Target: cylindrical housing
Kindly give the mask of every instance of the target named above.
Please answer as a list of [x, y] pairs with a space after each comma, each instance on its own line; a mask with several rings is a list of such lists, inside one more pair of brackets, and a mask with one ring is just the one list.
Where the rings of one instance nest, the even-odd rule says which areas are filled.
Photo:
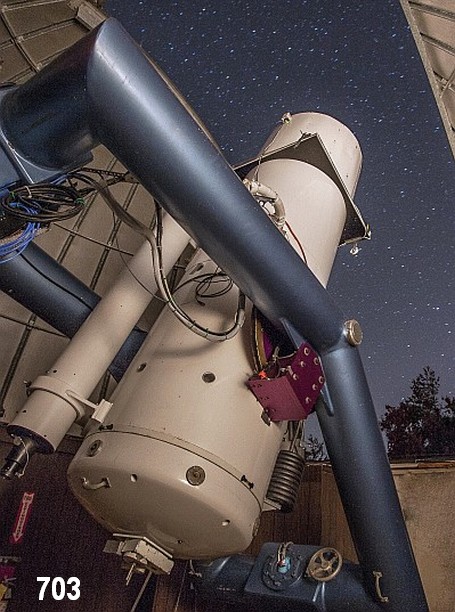
[[[303, 254], [308, 265], [322, 285], [326, 286], [334, 261], [339, 240], [346, 218], [346, 208], [342, 194], [333, 181], [319, 169], [307, 163], [289, 159], [278, 159], [261, 163], [258, 169], [249, 173], [248, 178], [254, 176], [256, 180], [268, 186], [272, 185], [283, 201], [286, 213], [287, 233], [290, 242], [300, 254], [303, 249]], [[295, 239], [293, 234], [299, 236], [299, 245]]]
[[[253, 370], [249, 316], [243, 331], [232, 339], [220, 343], [210, 342], [186, 328], [165, 308], [111, 399], [113, 406], [105, 421], [105, 429], [92, 433], [84, 442], [69, 469], [70, 485], [81, 503], [108, 528], [116, 532], [145, 536], [178, 558], [205, 558], [241, 551], [248, 546], [256, 530], [270, 476], [283, 435], [284, 426], [263, 419], [263, 409], [244, 383]], [[205, 285], [198, 285], [201, 275], [216, 274], [217, 267], [203, 251], [198, 251], [189, 266], [175, 297], [190, 316], [208, 329], [219, 332], [231, 325], [237, 304], [238, 290], [234, 285], [226, 294], [215, 298], [205, 297], [204, 292], [212, 293], [228, 286], [228, 277], [223, 283], [207, 280]], [[82, 488], [82, 477], [94, 482], [108, 477], [112, 487], [93, 491]], [[100, 449], [94, 457], [87, 454], [94, 441], [100, 441]]]
[[[44, 453], [54, 451], [79, 415], [72, 407], [75, 395], [87, 400], [99, 380], [115, 356], [151, 300], [156, 290], [156, 284], [150, 269], [151, 265], [151, 253], [149, 244], [145, 242], [106, 295], [101, 299], [49, 371], [47, 373], [47, 382], [33, 390], [23, 408], [8, 426], [8, 432], [13, 435], [25, 435], [38, 441]], [[164, 216], [164, 224], [168, 240], [164, 264], [166, 271], [170, 270], [188, 243], [189, 237], [168, 214]]]
[[[288, 238], [298, 253], [302, 248], [308, 266], [323, 285], [327, 285], [339, 242], [346, 220], [346, 205], [343, 195], [338, 187], [333, 181], [316, 163], [312, 164], [294, 159], [279, 158], [263, 161], [250, 171], [247, 178], [273, 189], [280, 197], [284, 205]], [[351, 196], [354, 194], [361, 168], [362, 158], [360, 147], [355, 137], [348, 128], [332, 117], [318, 113], [301, 113], [291, 116], [275, 130], [259, 153], [259, 158], [296, 142], [305, 134], [309, 133], [318, 135], [336, 170]], [[299, 236], [300, 246], [296, 241], [293, 234]]]
[[[161, 315], [113, 396], [113, 407], [106, 418], [104, 430], [91, 433], [70, 465], [69, 476], [71, 487], [82, 504], [111, 530], [146, 537], [178, 558], [206, 558], [238, 552], [248, 546], [254, 534], [286, 425], [268, 422], [260, 405], [245, 384], [253, 370], [250, 321], [235, 338], [221, 343], [210, 342], [186, 329], [167, 308]], [[282, 159], [262, 163], [258, 171], [250, 175], [276, 193], [284, 205], [286, 220], [283, 230], [300, 256], [302, 243], [309, 266], [323, 283], [328, 278], [347, 213], [343, 198], [334, 182], [317, 168], [299, 161]], [[198, 251], [188, 267], [175, 298], [190, 316], [208, 329], [220, 332], [231, 324], [237, 303], [238, 291], [236, 287], [226, 290], [230, 281], [216, 276], [219, 267], [202, 251]], [[82, 487], [83, 479], [97, 482], [109, 478], [110, 487], [92, 490]], [[194, 470], [203, 476], [201, 482], [193, 482]], [[95, 442], [99, 450], [92, 456], [90, 450]]]
[[330, 115], [313, 112], [306, 112], [290, 116], [272, 133], [260, 153], [266, 154], [286, 146], [290, 143], [298, 141], [303, 136], [310, 134], [318, 134], [342, 181], [351, 195], [355, 192], [362, 165], [362, 155], [360, 146], [355, 136], [348, 127]]

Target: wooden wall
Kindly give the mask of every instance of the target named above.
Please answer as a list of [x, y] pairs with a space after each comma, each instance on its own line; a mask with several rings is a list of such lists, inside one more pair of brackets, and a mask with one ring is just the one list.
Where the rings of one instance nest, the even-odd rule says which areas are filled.
[[[392, 465], [392, 471], [403, 511], [404, 517], [431, 612], [455, 612], [455, 461], [446, 460], [441, 462], [425, 461]], [[356, 561], [356, 555], [334, 479], [330, 466], [324, 465], [321, 474], [321, 503], [322, 513], [321, 544], [337, 548], [345, 558]]]

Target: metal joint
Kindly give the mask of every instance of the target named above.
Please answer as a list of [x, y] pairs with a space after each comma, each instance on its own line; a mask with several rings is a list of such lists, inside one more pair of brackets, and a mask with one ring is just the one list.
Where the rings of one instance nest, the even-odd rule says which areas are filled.
[[354, 319], [352, 319], [345, 322], [344, 327], [344, 334], [348, 341], [352, 346], [356, 346], [360, 345], [363, 339], [363, 332], [360, 325], [358, 321]]

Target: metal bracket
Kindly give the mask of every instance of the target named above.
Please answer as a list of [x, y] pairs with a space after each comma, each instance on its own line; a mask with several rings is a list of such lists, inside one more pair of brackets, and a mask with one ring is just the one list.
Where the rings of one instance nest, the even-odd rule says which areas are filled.
[[81, 405], [93, 410], [90, 416], [91, 419], [100, 423], [103, 423], [107, 415], [113, 404], [107, 400], [103, 399], [97, 404], [91, 402], [85, 398], [80, 396], [76, 393], [71, 390], [67, 390], [67, 394], [76, 401], [80, 403]]
[[108, 540], [105, 545], [104, 552], [117, 554], [122, 557], [123, 562], [129, 566], [129, 571], [126, 579], [127, 585], [134, 573], [143, 573], [147, 570], [157, 574], [169, 574], [174, 564], [170, 554], [152, 541], [145, 537], [115, 533], [113, 535], [114, 540]]
[[389, 601], [389, 597], [383, 595], [381, 591], [380, 580], [383, 576], [383, 573], [379, 571], [373, 571], [373, 574], [375, 578], [375, 585], [376, 593], [378, 598], [381, 603], [388, 603]]
[[69, 404], [74, 409], [77, 414], [77, 421], [87, 416], [87, 407], [91, 410], [90, 418], [102, 424], [106, 416], [113, 404], [105, 400], [101, 400], [99, 404], [95, 404], [68, 388], [67, 384], [59, 379], [48, 375], [40, 375], [28, 388], [26, 393], [30, 394], [34, 391], [39, 390], [47, 392], [57, 396]]

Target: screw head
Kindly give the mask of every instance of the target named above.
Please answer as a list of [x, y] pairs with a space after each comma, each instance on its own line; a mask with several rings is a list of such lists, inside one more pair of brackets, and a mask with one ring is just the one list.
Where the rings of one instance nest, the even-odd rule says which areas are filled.
[[207, 371], [202, 374], [202, 380], [206, 383], [211, 383], [215, 381], [216, 379], [216, 375], [212, 372]]
[[97, 439], [99, 440], [96, 440], [88, 447], [86, 455], [89, 457], [92, 457], [99, 453], [102, 447], [102, 440]]
[[186, 478], [189, 484], [193, 486], [197, 486], [201, 485], [204, 481], [206, 476], [203, 468], [199, 466], [192, 466], [187, 470], [186, 474]]

